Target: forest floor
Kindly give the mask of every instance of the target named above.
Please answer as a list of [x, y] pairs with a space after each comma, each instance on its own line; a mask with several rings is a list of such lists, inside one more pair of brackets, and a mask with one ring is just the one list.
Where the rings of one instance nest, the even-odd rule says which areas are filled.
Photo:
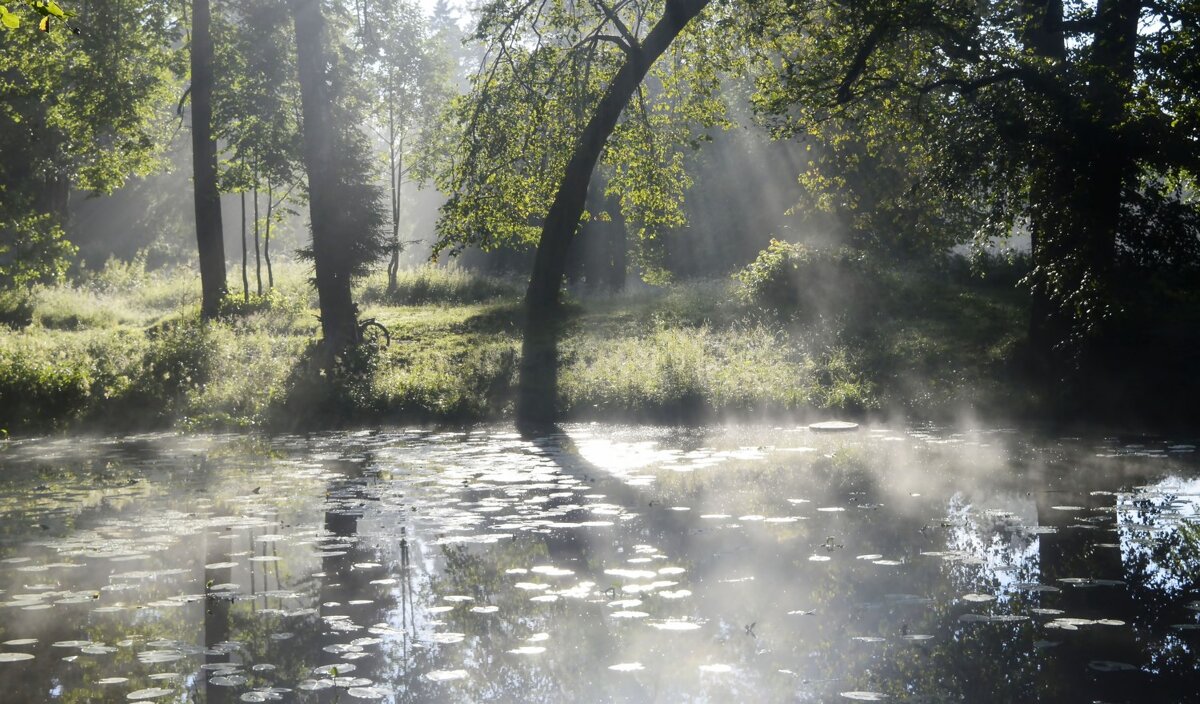
[[[390, 330], [392, 344], [371, 349], [335, 379], [323, 374], [310, 362], [318, 328], [315, 298], [300, 265], [276, 266], [274, 288], [264, 297], [231, 295], [223, 320], [202, 326], [197, 319], [199, 279], [189, 270], [146, 273], [136, 266], [115, 264], [76, 283], [0, 297], [0, 411], [0, 428], [19, 434], [64, 428], [137, 429], [154, 427], [291, 429], [396, 422], [456, 423], [510, 418], [520, 345], [521, 285], [433, 267], [402, 273], [399, 288], [389, 295], [382, 275], [363, 281], [358, 292], [363, 317], [375, 318]], [[1024, 293], [1009, 281], [982, 282], [963, 275], [892, 272], [883, 283], [884, 294], [822, 302], [823, 312], [780, 316], [739, 301], [732, 281], [696, 281], [605, 296], [571, 297], [571, 321], [561, 347], [560, 404], [566, 418], [666, 422], [883, 417], [941, 421], [970, 417], [1006, 419], [1037, 402], [1019, 378], [1025, 334]]]

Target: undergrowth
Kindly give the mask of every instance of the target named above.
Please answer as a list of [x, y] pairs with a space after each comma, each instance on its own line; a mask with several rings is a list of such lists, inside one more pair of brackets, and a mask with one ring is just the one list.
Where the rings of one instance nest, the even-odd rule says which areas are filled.
[[[277, 265], [275, 288], [260, 296], [233, 291], [224, 302], [220, 319], [203, 324], [198, 317], [198, 277], [192, 271], [148, 272], [137, 265], [114, 263], [69, 285], [0, 294], [0, 409], [0, 428], [23, 433], [82, 426], [121, 429], [173, 426], [191, 428], [297, 428], [385, 422], [461, 422], [511, 417], [520, 351], [521, 285], [433, 267], [402, 273], [393, 291], [382, 274], [369, 277], [356, 292], [364, 317], [374, 317], [391, 330], [391, 345], [367, 348], [329, 373], [315, 362], [318, 319], [308, 271], [298, 265]], [[1001, 380], [1021, 339], [1021, 295], [1009, 289], [974, 287], [951, 278], [889, 274], [871, 284], [889, 295], [854, 304], [855, 316], [839, 315], [836, 303], [823, 300], [819, 316], [778, 316], [738, 297], [734, 281], [700, 281], [575, 302], [561, 348], [560, 406], [567, 418], [634, 418], [643, 420], [696, 422], [723, 417], [836, 414], [853, 416], [898, 411], [919, 419], [968, 407], [1008, 409], [1021, 400]]]

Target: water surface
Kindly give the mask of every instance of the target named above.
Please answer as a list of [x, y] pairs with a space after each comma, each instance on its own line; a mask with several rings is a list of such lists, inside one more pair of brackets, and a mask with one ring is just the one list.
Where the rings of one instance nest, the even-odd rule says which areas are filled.
[[272, 438], [166, 435], [14, 441], [0, 455], [0, 700], [5, 702], [244, 701], [563, 702], [793, 701], [1200, 702], [1200, 465], [1188, 439], [1040, 439], [999, 430], [968, 433], [872, 428], [846, 434], [817, 434], [798, 427], [679, 430], [580, 425], [528, 442], [502, 426], [455, 433], [403, 430]]

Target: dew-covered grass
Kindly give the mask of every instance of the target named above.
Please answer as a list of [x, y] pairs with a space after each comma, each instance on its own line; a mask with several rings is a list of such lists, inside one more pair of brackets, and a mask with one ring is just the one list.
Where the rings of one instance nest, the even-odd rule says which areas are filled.
[[[221, 320], [201, 325], [197, 315], [198, 275], [187, 269], [147, 272], [133, 264], [114, 263], [71, 284], [3, 296], [0, 315], [9, 325], [0, 330], [0, 427], [16, 432], [87, 425], [121, 428], [180, 426], [193, 428], [326, 426], [393, 421], [463, 422], [511, 417], [520, 350], [521, 304], [519, 282], [478, 277], [458, 270], [427, 267], [401, 274], [396, 290], [389, 294], [385, 275], [372, 275], [358, 287], [363, 314], [389, 327], [391, 345], [369, 350], [334, 377], [322, 376], [310, 361], [320, 326], [306, 268], [285, 262], [275, 266], [275, 287], [263, 296], [230, 293]], [[637, 286], [620, 295], [569, 297], [570, 319], [561, 345], [560, 406], [566, 418], [622, 418], [691, 423], [718, 418], [804, 417], [832, 413], [863, 417], [897, 415], [915, 419], [1012, 414], [1032, 400], [1011, 371], [1023, 337], [1020, 291], [959, 284], [927, 274], [889, 275], [889, 296], [846, 301], [844, 310], [799, 319], [761, 310], [737, 297], [733, 282], [708, 280], [659, 287]]]

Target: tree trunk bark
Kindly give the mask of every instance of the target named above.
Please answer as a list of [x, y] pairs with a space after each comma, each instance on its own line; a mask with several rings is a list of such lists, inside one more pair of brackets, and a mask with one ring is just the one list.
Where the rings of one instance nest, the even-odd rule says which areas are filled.
[[267, 213], [265, 225], [264, 240], [264, 258], [266, 266], [268, 278], [268, 290], [273, 289], [273, 273], [270, 252], [270, 246], [271, 228], [274, 204], [272, 183], [268, 181], [267, 202]]
[[[1137, 178], [1138, 167], [1122, 131], [1133, 95], [1138, 24], [1141, 13], [1141, 0], [1099, 0], [1090, 59], [1090, 102], [1094, 106], [1093, 129], [1084, 143], [1080, 160], [1082, 168], [1077, 203], [1080, 228], [1077, 251], [1089, 279], [1085, 282], [1093, 292], [1090, 304], [1093, 311], [1081, 332], [1078, 359], [1079, 379], [1084, 380], [1106, 372], [1113, 347], [1111, 336], [1112, 323], [1119, 314], [1120, 306], [1116, 290], [1117, 243], [1127, 194]], [[1096, 395], [1101, 386], [1080, 382], [1080, 402], [1092, 407], [1105, 400]]]
[[240, 194], [241, 234], [241, 250], [242, 258], [241, 271], [243, 287], [243, 301], [248, 304], [249, 298], [248, 259], [246, 218], [245, 195], [244, 190]]
[[255, 254], [256, 276], [257, 294], [260, 298], [263, 294], [262, 265], [261, 261], [259, 203], [257, 181], [257, 173], [255, 174], [256, 184], [253, 189], [253, 204], [254, 227], [253, 233]]
[[[396, 132], [394, 108], [394, 97], [389, 90], [388, 99], [389, 180], [391, 207], [391, 254], [387, 270], [388, 276], [388, 293], [393, 293], [397, 290], [400, 247], [399, 235], [400, 193], [401, 186], [402, 151], [397, 149]], [[389, 86], [392, 78], [389, 74]]]
[[337, 239], [345, 233], [337, 199], [338, 189], [332, 104], [326, 72], [328, 63], [325, 42], [325, 25], [318, 0], [295, 0], [294, 11], [298, 72], [301, 94], [305, 167], [308, 175], [310, 215], [315, 276], [327, 362], [357, 343], [357, 314], [352, 299], [350, 267]]
[[654, 26], [639, 47], [632, 49], [605, 92], [577, 142], [543, 226], [525, 299], [525, 320], [517, 408], [517, 423], [524, 430], [534, 430], [553, 424], [557, 418], [557, 342], [561, 325], [559, 298], [569, 249], [580, 221], [592, 172], [620, 116], [651, 66], [692, 19], [708, 4], [709, 0], [667, 0], [663, 16]]
[[[1032, 134], [1034, 161], [1031, 165], [1030, 217], [1032, 270], [1030, 275], [1031, 291], [1029, 329], [1031, 372], [1044, 385], [1061, 381], [1065, 370], [1063, 347], [1069, 332], [1069, 320], [1064, 318], [1060, 303], [1051, 295], [1051, 273], [1062, 246], [1063, 216], [1059, 211], [1070, 197], [1072, 189], [1071, 158], [1062, 152], [1074, 151], [1053, 145], [1074, 141], [1073, 135], [1051, 128], [1050, 132]], [[1021, 40], [1028, 51], [1041, 58], [1061, 62], [1066, 56], [1062, 4], [1060, 0], [1027, 0], [1022, 8], [1028, 20]], [[1062, 112], [1064, 106], [1048, 104], [1044, 107], [1051, 112]]]
[[217, 146], [212, 134], [213, 48], [211, 33], [211, 13], [209, 0], [193, 0], [191, 63], [192, 138], [195, 218], [202, 291], [201, 316], [207, 319], [215, 317], [226, 289], [225, 257], [219, 192], [217, 184]]
[[1136, 176], [1136, 165], [1122, 133], [1122, 125], [1128, 115], [1128, 106], [1133, 97], [1133, 86], [1135, 75], [1135, 55], [1141, 0], [1099, 0], [1097, 11], [1098, 26], [1094, 37], [1092, 58], [1094, 78], [1090, 83], [1094, 91], [1093, 99], [1097, 109], [1097, 139], [1090, 142], [1090, 156], [1087, 172], [1090, 182], [1085, 189], [1085, 212], [1090, 215], [1089, 250], [1090, 266], [1102, 285], [1108, 284], [1115, 261], [1117, 239], [1126, 189]]

